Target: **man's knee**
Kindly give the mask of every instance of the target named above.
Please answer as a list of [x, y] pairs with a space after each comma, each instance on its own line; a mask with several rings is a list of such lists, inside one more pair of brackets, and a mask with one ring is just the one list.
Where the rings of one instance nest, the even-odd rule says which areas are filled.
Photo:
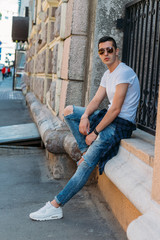
[[65, 116], [69, 115], [73, 113], [73, 107], [74, 106], [71, 105], [67, 106], [64, 110], [64, 116]]

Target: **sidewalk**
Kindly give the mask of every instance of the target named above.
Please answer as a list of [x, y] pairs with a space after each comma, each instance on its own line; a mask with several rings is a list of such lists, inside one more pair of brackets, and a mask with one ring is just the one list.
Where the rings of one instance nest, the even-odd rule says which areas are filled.
[[11, 100], [9, 99], [18, 100], [22, 100], [23, 98], [23, 96], [21, 92], [19, 91], [14, 91], [12, 90], [13, 84], [13, 77], [8, 77], [3, 80], [2, 81], [2, 76], [0, 71], [0, 100]]
[[[67, 180], [55, 180], [50, 177], [46, 163], [45, 154], [45, 150], [36, 147], [6, 146], [1, 145], [0, 148], [0, 218], [0, 240], [8, 240], [12, 239], [17, 240], [45, 240], [49, 239], [56, 240], [82, 240], [98, 240], [102, 239], [107, 240], [127, 240], [126, 235], [123, 231], [104, 200], [96, 186], [97, 185], [86, 186], [67, 204], [63, 207], [64, 213], [64, 218], [60, 220], [56, 220], [43, 222], [36, 222], [29, 219], [29, 213], [38, 209], [43, 206], [45, 202], [52, 200], [57, 193], [65, 186]], [[11, 79], [9, 78], [4, 80], [4, 82], [0, 82], [0, 110], [4, 115], [0, 121], [0, 125], [3, 126], [9, 123], [11, 125], [16, 123], [19, 124], [25, 121], [32, 121], [29, 115], [27, 108], [24, 104], [25, 100], [20, 92], [13, 92], [11, 88]], [[17, 114], [13, 114], [15, 110]], [[11, 110], [13, 106], [14, 111]]]
[[1, 114], [0, 121], [0, 126], [6, 126], [18, 124], [29, 123], [33, 122], [29, 114], [28, 109], [25, 102], [25, 99], [21, 91], [13, 91], [12, 88], [13, 81], [12, 77], [8, 77], [3, 80], [0, 77], [0, 116]]

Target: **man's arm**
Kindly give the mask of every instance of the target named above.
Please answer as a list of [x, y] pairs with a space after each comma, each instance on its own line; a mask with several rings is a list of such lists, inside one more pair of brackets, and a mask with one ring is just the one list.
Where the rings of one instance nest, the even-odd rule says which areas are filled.
[[104, 87], [100, 86], [97, 91], [94, 97], [88, 105], [84, 114], [82, 115], [79, 127], [79, 131], [84, 135], [87, 135], [89, 131], [90, 125], [88, 117], [96, 110], [98, 109], [98, 107], [103, 100], [106, 96], [106, 89]]
[[[116, 87], [116, 89], [112, 104], [110, 108], [105, 115], [99, 124], [97, 125], [96, 130], [98, 132], [100, 132], [112, 122], [119, 114], [121, 110], [123, 103], [124, 102], [128, 87], [128, 83], [121, 83], [123, 84], [118, 84]], [[86, 141], [87, 145], [91, 145], [93, 141], [97, 138], [97, 135], [93, 132], [86, 137]]]

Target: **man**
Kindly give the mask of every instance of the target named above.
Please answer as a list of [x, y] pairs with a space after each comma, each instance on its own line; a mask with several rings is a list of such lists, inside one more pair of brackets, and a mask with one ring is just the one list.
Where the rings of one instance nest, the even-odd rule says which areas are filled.
[[[129, 138], [135, 128], [135, 118], [140, 95], [139, 82], [137, 76], [133, 70], [119, 60], [118, 56], [119, 50], [114, 39], [106, 36], [100, 39], [98, 45], [98, 49], [99, 56], [104, 64], [108, 67], [108, 69], [103, 76], [99, 87], [94, 97], [86, 108], [74, 106], [69, 106], [64, 109], [64, 116], [66, 121], [78, 143], [79, 148], [82, 153], [82, 157], [78, 163], [78, 167], [75, 173], [61, 192], [50, 202], [36, 212], [30, 214], [30, 218], [34, 220], [45, 220], [58, 219], [63, 217], [62, 206], [70, 200], [86, 183], [91, 173], [99, 162], [99, 170], [101, 175], [107, 161], [117, 154], [120, 141], [123, 138]], [[108, 110], [97, 110], [100, 104], [106, 96], [108, 96], [109, 102]]]
[[4, 81], [6, 69], [5, 66], [2, 68], [2, 78]]
[[11, 70], [9, 66], [7, 72], [8, 73], [8, 77], [12, 76], [11, 75]]

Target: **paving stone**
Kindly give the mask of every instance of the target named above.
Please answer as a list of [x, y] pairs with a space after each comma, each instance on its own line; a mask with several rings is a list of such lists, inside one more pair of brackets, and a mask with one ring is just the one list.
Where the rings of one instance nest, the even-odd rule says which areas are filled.
[[12, 90], [13, 86], [13, 77], [10, 77], [6, 78], [3, 80], [2, 81], [0, 77], [0, 100], [20, 100], [24, 99], [24, 97], [21, 91], [14, 91]]

